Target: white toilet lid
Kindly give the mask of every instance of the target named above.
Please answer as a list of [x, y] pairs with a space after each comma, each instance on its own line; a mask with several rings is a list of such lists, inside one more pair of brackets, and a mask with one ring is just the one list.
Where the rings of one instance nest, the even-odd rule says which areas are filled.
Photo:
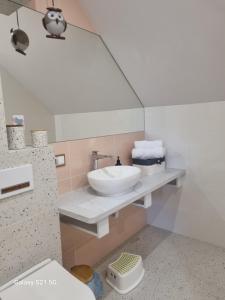
[[19, 277], [19, 281], [0, 291], [0, 299], [3, 300], [32, 300], [76, 300], [95, 300], [94, 295], [90, 289], [90, 288], [74, 277], [62, 267], [55, 261], [51, 261], [39, 269], [33, 272], [34, 267], [32, 269], [24, 274], [28, 274], [25, 278]]

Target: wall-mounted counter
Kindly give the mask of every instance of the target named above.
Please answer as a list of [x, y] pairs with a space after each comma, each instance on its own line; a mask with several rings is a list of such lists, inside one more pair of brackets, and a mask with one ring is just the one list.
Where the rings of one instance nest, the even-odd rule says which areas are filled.
[[125, 207], [131, 204], [137, 205], [147, 209], [151, 206], [151, 193], [167, 184], [172, 184], [179, 188], [181, 184], [181, 179], [185, 174], [185, 170], [171, 169], [166, 169], [164, 172], [149, 176], [146, 176], [142, 178], [132, 191], [126, 194], [118, 196], [106, 197], [97, 195], [89, 186], [64, 194], [60, 198], [59, 206], [58, 206], [62, 222], [68, 223], [82, 230], [100, 238], [109, 233], [109, 216], [113, 215]]

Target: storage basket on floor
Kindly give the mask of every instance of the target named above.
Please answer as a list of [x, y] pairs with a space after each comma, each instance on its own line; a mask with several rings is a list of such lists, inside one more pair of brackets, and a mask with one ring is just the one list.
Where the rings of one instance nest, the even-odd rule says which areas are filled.
[[107, 271], [107, 275], [106, 280], [109, 285], [114, 288], [117, 292], [121, 294], [125, 294], [129, 292], [133, 289], [140, 283], [143, 278], [145, 272], [143, 266], [142, 258], [141, 256], [123, 252], [117, 260], [109, 265]]
[[101, 279], [99, 274], [93, 270], [90, 266], [86, 265], [79, 265], [71, 268], [71, 273], [77, 278], [81, 281], [89, 286], [89, 287], [93, 292], [97, 300], [98, 299], [103, 296], [103, 287]]

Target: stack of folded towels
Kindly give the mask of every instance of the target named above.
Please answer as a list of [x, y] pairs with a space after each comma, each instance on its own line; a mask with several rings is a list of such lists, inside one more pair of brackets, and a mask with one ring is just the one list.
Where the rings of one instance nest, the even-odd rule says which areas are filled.
[[132, 155], [133, 165], [138, 167], [142, 170], [142, 174], [145, 175], [150, 175], [161, 172], [161, 171], [165, 170], [165, 158], [166, 150], [161, 140], [157, 140], [149, 141], [146, 140], [142, 141], [135, 141], [134, 146], [135, 146], [132, 151]]

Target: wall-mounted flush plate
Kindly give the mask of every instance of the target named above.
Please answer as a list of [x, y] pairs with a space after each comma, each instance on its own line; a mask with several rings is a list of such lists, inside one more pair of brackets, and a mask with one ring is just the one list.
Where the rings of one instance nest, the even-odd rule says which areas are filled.
[[56, 155], [55, 157], [55, 161], [56, 167], [62, 167], [66, 165], [65, 156], [65, 154], [59, 154], [61, 155]]
[[0, 200], [9, 197], [26, 192], [33, 190], [34, 186], [33, 179], [33, 173], [32, 166], [31, 164], [27, 164], [22, 166], [4, 169], [0, 170]]

